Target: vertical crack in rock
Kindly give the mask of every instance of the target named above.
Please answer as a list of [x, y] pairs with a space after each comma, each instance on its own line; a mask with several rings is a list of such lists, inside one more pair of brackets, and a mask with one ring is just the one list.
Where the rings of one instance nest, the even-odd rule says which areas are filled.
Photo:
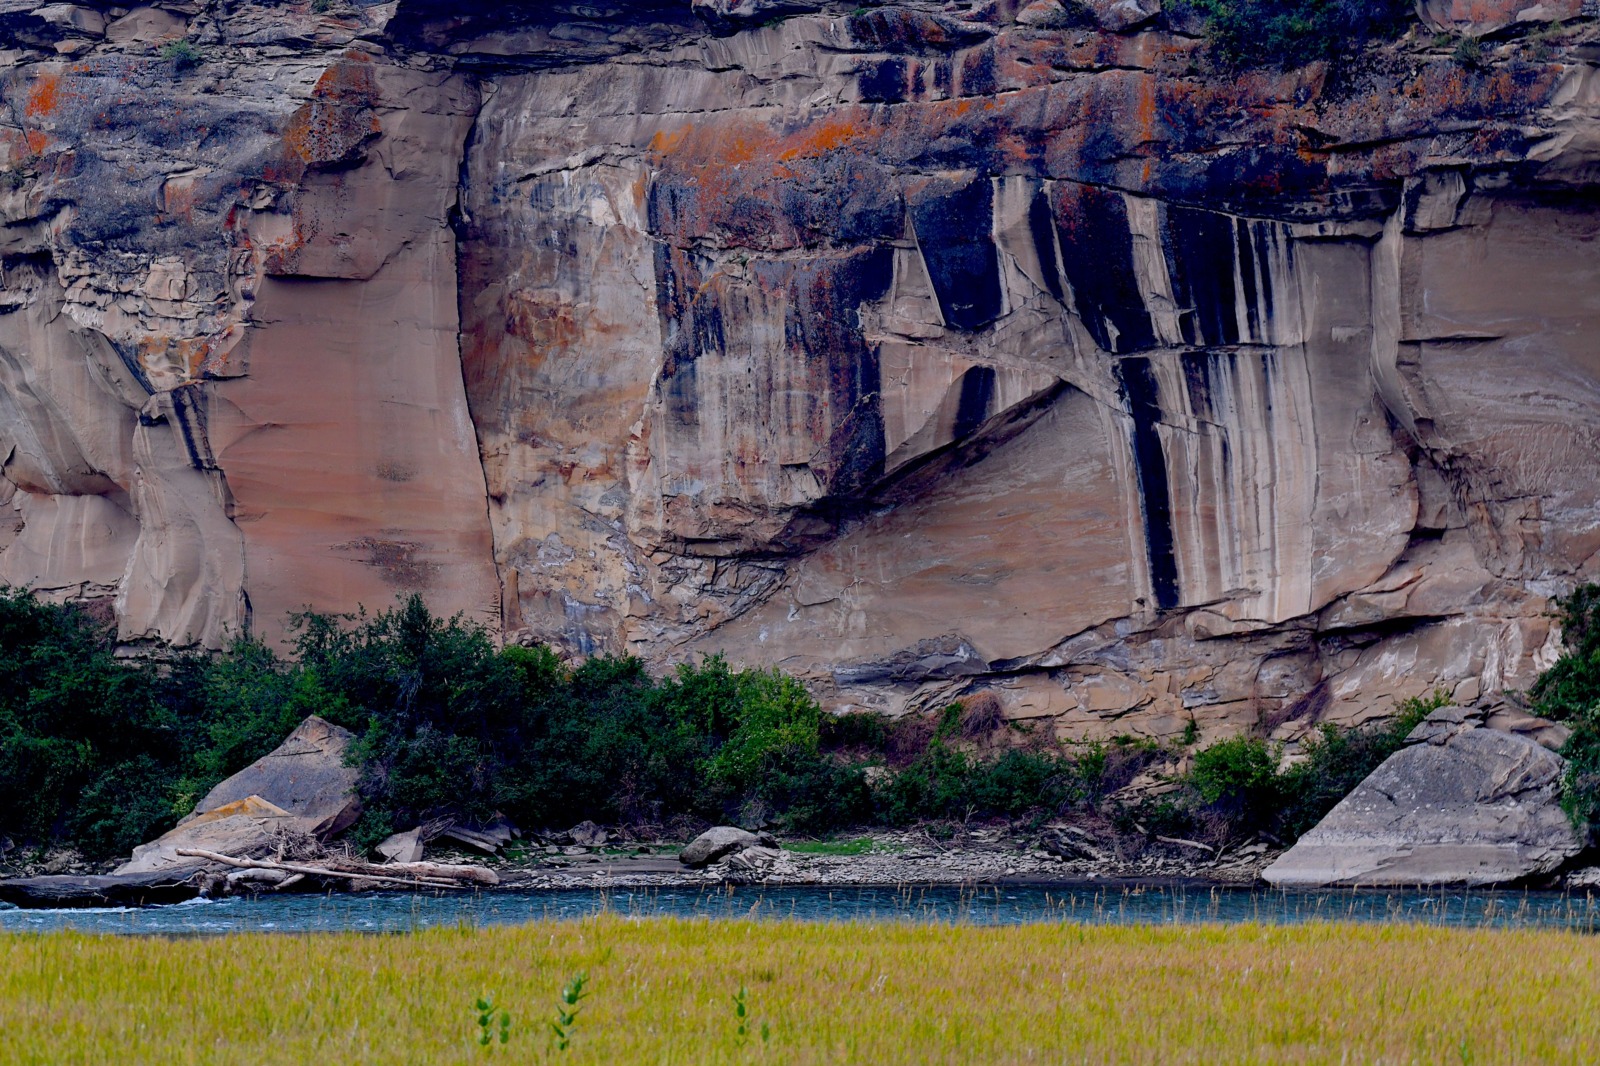
[[[483, 500], [485, 528], [494, 529], [494, 498], [481, 418], [473, 409], [473, 391], [467, 368], [467, 357], [469, 309], [461, 305], [466, 300], [467, 288], [460, 280], [468, 275], [468, 265], [464, 262], [466, 235], [473, 221], [467, 210], [468, 191], [471, 180], [471, 159], [481, 133], [480, 125], [489, 94], [481, 76], [467, 74], [476, 102], [467, 132], [461, 141], [457, 163], [455, 197], [447, 212], [457, 279], [455, 296], [458, 304], [455, 339], [459, 373], [476, 449], [478, 465], [486, 489]], [[490, 563], [496, 578], [493, 597], [485, 606], [484, 615], [494, 627], [503, 631], [506, 627], [508, 580], [500, 555], [494, 548], [491, 537]]]

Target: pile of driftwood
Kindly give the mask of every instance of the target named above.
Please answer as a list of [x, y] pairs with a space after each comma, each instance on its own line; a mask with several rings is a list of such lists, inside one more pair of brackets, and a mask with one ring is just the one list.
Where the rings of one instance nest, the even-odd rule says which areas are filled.
[[294, 861], [237, 857], [197, 848], [179, 848], [177, 854], [232, 868], [228, 873], [213, 877], [201, 889], [207, 895], [225, 895], [247, 890], [284, 890], [310, 879], [326, 882], [344, 882], [352, 890], [391, 886], [415, 888], [459, 889], [497, 885], [500, 877], [487, 867], [423, 862], [372, 864], [347, 856], [335, 856], [319, 860]]

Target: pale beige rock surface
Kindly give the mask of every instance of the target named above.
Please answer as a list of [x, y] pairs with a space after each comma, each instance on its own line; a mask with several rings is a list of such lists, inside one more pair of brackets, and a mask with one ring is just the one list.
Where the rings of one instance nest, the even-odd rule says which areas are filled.
[[[1292, 743], [1323, 721], [1361, 723], [1436, 687], [1476, 699], [1527, 685], [1558, 649], [1547, 600], [1600, 573], [1600, 487], [1591, 468], [1600, 428], [1600, 218], [1591, 195], [1600, 155], [1600, 30], [1583, 4], [1430, 2], [1423, 17], [1451, 33], [1485, 34], [1480, 65], [1461, 65], [1425, 31], [1373, 52], [1353, 83], [1315, 69], [1209, 76], [1191, 26], [1153, 0], [851, 4], [654, 1], [442, 6], [430, 0], [327, 9], [201, 2], [117, 11], [17, 3], [0, 58], [8, 112], [0, 131], [0, 580], [101, 605], [127, 641], [215, 648], [247, 630], [278, 641], [291, 611], [381, 609], [411, 591], [517, 641], [546, 640], [568, 654], [637, 653], [659, 667], [708, 651], [800, 672], [829, 707], [906, 712], [992, 687], [1010, 716], [1078, 738], [1258, 732]], [[181, 70], [160, 45], [190, 38], [201, 61]]]
[[1559, 788], [1566, 761], [1527, 735], [1485, 726], [1482, 716], [1455, 706], [1435, 710], [1408, 738], [1408, 745], [1388, 759], [1261, 875], [1269, 883], [1286, 887], [1478, 885], [1507, 884], [1550, 873], [1584, 849], [1585, 843], [1559, 805]]

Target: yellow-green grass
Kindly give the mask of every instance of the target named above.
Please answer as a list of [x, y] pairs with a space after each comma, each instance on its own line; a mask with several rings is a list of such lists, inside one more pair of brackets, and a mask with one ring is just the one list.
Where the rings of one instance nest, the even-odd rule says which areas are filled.
[[[939, 925], [641, 920], [611, 917], [485, 929], [451, 928], [406, 935], [240, 935], [206, 940], [56, 934], [0, 936], [0, 1061], [40, 1063], [466, 1063], [484, 1058], [472, 1041], [474, 997], [489, 991], [514, 1014], [511, 1042], [492, 1056], [504, 1061], [865, 1063], [1146, 1062], [1514, 1063], [1595, 1061], [1600, 1054], [1600, 940], [1574, 934], [1384, 925], [1097, 927], [1052, 924], [999, 928]], [[548, 1050], [547, 1030], [561, 984], [583, 969], [592, 989], [565, 1055]], [[746, 985], [754, 1032], [747, 1047], [736, 1044], [731, 994]]]

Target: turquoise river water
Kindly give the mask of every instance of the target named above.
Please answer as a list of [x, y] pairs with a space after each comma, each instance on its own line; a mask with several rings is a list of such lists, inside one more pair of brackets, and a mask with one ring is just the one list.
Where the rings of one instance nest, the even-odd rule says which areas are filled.
[[0, 933], [64, 930], [141, 935], [213, 935], [237, 932], [401, 932], [445, 924], [486, 926], [583, 917], [607, 910], [627, 916], [656, 917], [790, 919], [808, 921], [955, 922], [985, 925], [1049, 922], [1166, 924], [1257, 921], [1279, 923], [1314, 921], [1411, 922], [1449, 926], [1562, 928], [1591, 932], [1600, 926], [1600, 900], [1591, 895], [1542, 892], [1408, 891], [1342, 891], [1294, 892], [1172, 884], [1083, 884], [1079, 885], [955, 887], [743, 887], [527, 892], [504, 890], [427, 895], [394, 893], [275, 896], [135, 909], [23, 910], [0, 908]]

